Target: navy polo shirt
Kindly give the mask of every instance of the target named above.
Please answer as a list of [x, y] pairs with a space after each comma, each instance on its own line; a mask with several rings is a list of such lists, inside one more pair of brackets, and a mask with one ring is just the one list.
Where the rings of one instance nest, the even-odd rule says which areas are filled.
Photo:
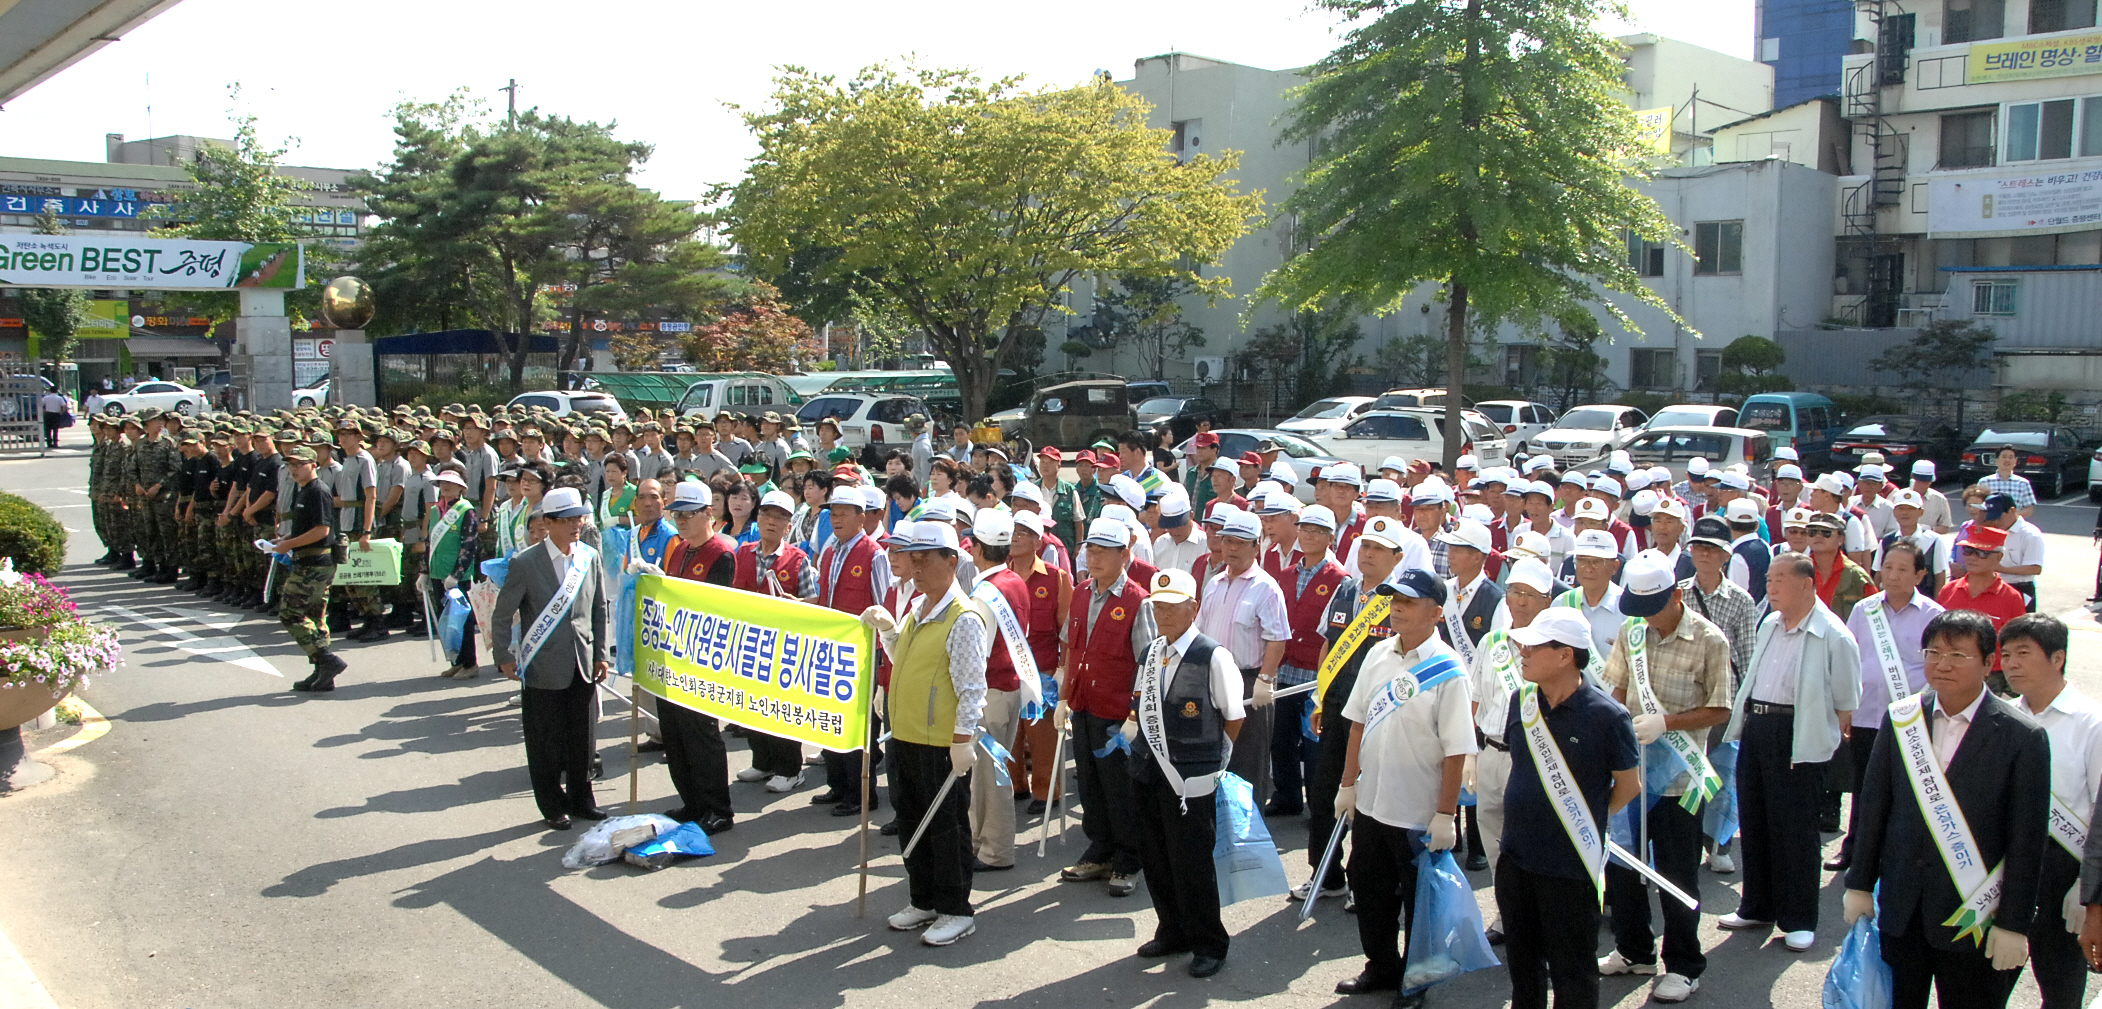
[[[1638, 767], [1638, 746], [1628, 710], [1599, 688], [1587, 684], [1545, 712], [1545, 720], [1566, 765], [1585, 798], [1600, 832], [1605, 833], [1614, 772]], [[1501, 843], [1501, 852], [1532, 873], [1572, 879], [1589, 879], [1585, 867], [1555, 811], [1525, 741], [1518, 693], [1513, 691], [1503, 738], [1511, 744], [1512, 767], [1505, 793], [1505, 819]]]

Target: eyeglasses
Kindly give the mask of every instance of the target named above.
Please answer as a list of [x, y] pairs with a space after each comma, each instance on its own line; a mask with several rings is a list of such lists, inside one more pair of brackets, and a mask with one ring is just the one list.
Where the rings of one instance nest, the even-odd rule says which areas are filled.
[[1806, 535], [1811, 537], [1824, 538], [1828, 538], [1837, 535], [1837, 531], [1827, 528], [1812, 528], [1806, 530]]
[[1975, 659], [1978, 657], [1964, 652], [1944, 651], [1932, 648], [1925, 648], [1922, 653], [1924, 659], [1929, 662], [1939, 662], [1944, 661], [1961, 662]]

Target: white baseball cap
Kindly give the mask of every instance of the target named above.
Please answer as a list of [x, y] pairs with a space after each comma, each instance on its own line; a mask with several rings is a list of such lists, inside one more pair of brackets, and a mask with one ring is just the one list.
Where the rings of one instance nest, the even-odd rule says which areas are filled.
[[1414, 488], [1412, 496], [1414, 504], [1418, 506], [1430, 504], [1449, 504], [1455, 502], [1455, 497], [1450, 486], [1441, 480], [1433, 478], [1423, 481]]
[[1136, 512], [1144, 507], [1146, 493], [1139, 483], [1127, 474], [1117, 473], [1109, 482], [1109, 491]]
[[1783, 525], [1784, 529], [1792, 527], [1806, 527], [1813, 512], [1810, 508], [1800, 506], [1787, 510], [1784, 514]]
[[1709, 461], [1704, 457], [1694, 457], [1688, 461], [1687, 470], [1689, 476], [1704, 476], [1708, 471], [1710, 467]]
[[1620, 555], [1619, 546], [1609, 532], [1595, 529], [1581, 532], [1576, 536], [1573, 556], [1612, 559], [1617, 559]]
[[1527, 556], [1518, 560], [1512, 567], [1506, 584], [1524, 584], [1545, 595], [1554, 595], [1555, 582], [1545, 562], [1534, 556]]
[[1611, 514], [1604, 502], [1594, 498], [1583, 498], [1577, 502], [1573, 511], [1573, 518], [1578, 520], [1587, 519], [1592, 519], [1603, 522], [1611, 522]]
[[575, 488], [563, 487], [554, 489], [545, 494], [536, 512], [549, 519], [564, 519], [584, 516], [590, 514], [590, 509], [584, 505], [581, 495]]
[[1654, 481], [1648, 469], [1637, 469], [1628, 474], [1626, 481], [1626, 489], [1631, 493], [1638, 492], [1651, 486]]
[[1472, 548], [1485, 554], [1492, 551], [1492, 542], [1488, 529], [1480, 522], [1468, 519], [1461, 519], [1452, 529], [1439, 532], [1435, 538], [1451, 546], [1462, 546]]
[[1455, 463], [1455, 469], [1478, 470], [1480, 467], [1478, 457], [1473, 454], [1467, 454], [1459, 457]]
[[946, 549], [952, 551], [960, 551], [960, 541], [952, 524], [943, 522], [921, 521], [912, 524], [912, 539], [898, 548], [903, 552], [919, 552]]
[[1784, 463], [1776, 469], [1775, 480], [1791, 479], [1799, 481], [1804, 479], [1803, 470], [1795, 463]]
[[1797, 449], [1791, 446], [1782, 446], [1774, 449], [1774, 457], [1794, 462], [1800, 462], [1800, 455]]
[[1744, 522], [1755, 523], [1760, 520], [1761, 514], [1756, 501], [1748, 498], [1740, 498], [1729, 503], [1724, 512], [1724, 519], [1731, 523]]
[[1163, 519], [1187, 516], [1192, 512], [1191, 502], [1187, 492], [1178, 485], [1171, 485], [1160, 501], [1160, 513]]
[[1474, 520], [1485, 525], [1495, 521], [1496, 515], [1487, 504], [1476, 503], [1463, 506], [1460, 512], [1461, 518]]
[[759, 503], [759, 509], [776, 508], [790, 515], [794, 514], [796, 507], [793, 497], [785, 491], [777, 489], [768, 492], [762, 497]]
[[1268, 472], [1268, 478], [1290, 488], [1296, 488], [1300, 480], [1299, 475], [1288, 459], [1280, 458], [1273, 463]]
[[1041, 488], [1031, 481], [1023, 481], [1016, 484], [1015, 488], [1008, 496], [1010, 500], [1018, 499], [1033, 503], [1040, 509], [1046, 507], [1048, 503]]
[[1630, 502], [1632, 514], [1639, 516], [1650, 516], [1657, 508], [1662, 499], [1656, 492], [1644, 489], [1635, 492]]
[[1550, 607], [1537, 614], [1527, 626], [1510, 629], [1511, 640], [1526, 646], [1538, 646], [1552, 643], [1587, 651], [1595, 647], [1588, 619], [1575, 607]]
[[1321, 470], [1321, 479], [1328, 482], [1340, 483], [1360, 487], [1364, 486], [1364, 473], [1357, 465], [1343, 461]]
[[1336, 518], [1331, 509], [1325, 506], [1316, 504], [1304, 508], [1298, 512], [1297, 524], [1317, 526], [1333, 534], [1337, 528]]
[[1045, 533], [1042, 516], [1038, 512], [1028, 511], [1012, 512], [1012, 521], [1015, 529], [1029, 532], [1041, 539]]
[[1602, 476], [1593, 481], [1589, 489], [1595, 492], [1604, 493], [1617, 499], [1624, 496], [1622, 486], [1618, 480], [1611, 476]]
[[1844, 481], [1837, 473], [1829, 472], [1818, 477], [1813, 486], [1817, 489], [1841, 497], [1845, 496], [1848, 488]]
[[1507, 556], [1516, 557], [1547, 558], [1552, 552], [1551, 542], [1546, 534], [1530, 529], [1523, 529], [1513, 537]]
[[833, 486], [828, 496], [827, 502], [828, 506], [847, 505], [859, 509], [866, 508], [866, 500], [859, 485], [848, 483], [840, 483]]
[[1402, 498], [1402, 489], [1396, 481], [1384, 478], [1375, 478], [1367, 483], [1364, 493], [1364, 500], [1368, 502], [1399, 502]]
[[1148, 586], [1149, 596], [1155, 602], [1177, 603], [1194, 601], [1197, 597], [1197, 584], [1193, 575], [1187, 570], [1171, 567], [1159, 571]]
[[1127, 506], [1120, 504], [1111, 504], [1103, 506], [1098, 519], [1113, 519], [1129, 528], [1137, 523], [1136, 514]]
[[1530, 474], [1551, 468], [1553, 464], [1551, 457], [1544, 455], [1534, 455], [1526, 459], [1522, 465], [1523, 473]]
[[1908, 486], [1900, 489], [1893, 493], [1890, 500], [1893, 507], [1900, 506], [1908, 506], [1923, 509], [1925, 504], [1923, 495]]
[[1092, 520], [1089, 524], [1085, 541], [1087, 545], [1118, 549], [1128, 548], [1131, 543], [1131, 535], [1129, 526], [1119, 519], [1106, 515]]
[[1227, 515], [1219, 531], [1219, 535], [1254, 541], [1259, 539], [1261, 534], [1260, 526], [1255, 516], [1237, 509]]
[[1732, 470], [1726, 470], [1720, 474], [1720, 482], [1724, 488], [1740, 491], [1748, 491], [1751, 486], [1751, 481], [1745, 474]]
[[1383, 472], [1390, 470], [1406, 474], [1409, 468], [1408, 462], [1398, 455], [1390, 455], [1383, 460], [1378, 468]]
[[1359, 536], [1359, 540], [1369, 540], [1393, 550], [1401, 550], [1403, 539], [1403, 531], [1407, 527], [1398, 519], [1387, 516], [1375, 516], [1368, 518], [1364, 529]]
[[666, 506], [666, 510], [674, 512], [691, 512], [708, 508], [712, 503], [712, 493], [709, 485], [699, 480], [680, 481], [675, 485], [673, 501]]
[[1886, 471], [1883, 466], [1870, 464], [1859, 467], [1857, 471], [1859, 480], [1868, 480], [1887, 481]]
[[1256, 513], [1265, 516], [1294, 513], [1300, 511], [1300, 502], [1289, 492], [1279, 488], [1264, 496], [1256, 507]]
[[1016, 523], [1010, 513], [994, 509], [984, 509], [977, 515], [972, 527], [972, 535], [975, 541], [990, 546], [1006, 546], [1011, 544]]
[[1932, 481], [1938, 476], [1936, 464], [1931, 460], [1922, 459], [1914, 462], [1911, 468], [1911, 476], [1915, 479], [1923, 478]]
[[881, 488], [871, 485], [865, 485], [860, 488], [864, 510], [882, 510], [887, 503], [885, 495]]
[[1674, 563], [1656, 549], [1645, 549], [1629, 560], [1622, 573], [1623, 592], [1619, 601], [1619, 611], [1628, 617], [1643, 617], [1655, 615], [1668, 605], [1671, 593], [1676, 587], [1677, 581]]
[[1659, 499], [1652, 511], [1652, 517], [1660, 515], [1669, 516], [1684, 521], [1689, 518], [1685, 504], [1676, 498], [1663, 497]]

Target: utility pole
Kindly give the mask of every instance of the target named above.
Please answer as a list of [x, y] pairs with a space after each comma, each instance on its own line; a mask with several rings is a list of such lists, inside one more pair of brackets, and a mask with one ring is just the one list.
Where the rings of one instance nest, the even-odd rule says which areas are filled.
[[506, 87], [498, 89], [508, 93], [507, 128], [515, 128], [516, 102], [518, 87], [515, 78], [510, 78]]

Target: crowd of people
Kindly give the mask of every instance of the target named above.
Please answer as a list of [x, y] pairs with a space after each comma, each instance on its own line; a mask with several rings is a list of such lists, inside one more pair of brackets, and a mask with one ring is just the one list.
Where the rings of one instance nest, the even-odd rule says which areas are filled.
[[[1706, 965], [1699, 910], [1667, 895], [1652, 915], [1652, 878], [1698, 895], [1703, 871], [1742, 874], [1742, 898], [1721, 929], [1775, 931], [1790, 952], [1814, 948], [1825, 872], [1844, 876], [1846, 922], [1873, 915], [1901, 1005], [2003, 1005], [2022, 967], [2034, 969], [2048, 1009], [2079, 1005], [2089, 963], [2102, 964], [2102, 846], [2086, 836], [2102, 773], [2102, 708], [2065, 682], [2068, 628], [2034, 609], [2045, 549], [2023, 481], [2006, 468], [1949, 500], [1925, 460], [1900, 473], [1879, 457], [1813, 474], [1786, 448], [1768, 476], [1694, 460], [1682, 475], [1615, 455], [1596, 472], [1559, 471], [1547, 456], [1499, 467], [1400, 460], [1301, 472], [1270, 443], [1234, 458], [1202, 431], [1185, 459], [1136, 431], [1073, 453], [1045, 447], [1026, 459], [962, 433], [942, 445], [918, 416], [914, 442], [856, 460], [828, 419], [809, 443], [793, 417], [639, 415], [631, 423], [459, 406], [177, 417], [149, 411], [92, 421], [91, 495], [109, 566], [237, 605], [273, 609], [315, 666], [293, 689], [325, 693], [347, 669], [331, 641], [425, 632], [431, 602], [508, 559], [490, 630], [496, 670], [517, 680], [535, 801], [551, 828], [606, 816], [592, 798], [594, 687], [622, 665], [623, 580], [645, 572], [803, 601], [858, 616], [881, 644], [869, 739], [860, 751], [822, 754], [823, 786], [809, 801], [840, 817], [893, 808], [883, 832], [907, 843], [908, 904], [888, 924], [942, 947], [974, 932], [973, 877], [1014, 868], [1017, 830], [1075, 800], [1088, 847], [1058, 878], [1123, 898], [1145, 883], [1159, 920], [1140, 957], [1188, 955], [1191, 975], [1217, 973], [1229, 953], [1212, 859], [1219, 774], [1245, 779], [1272, 821], [1303, 816], [1311, 876], [1292, 895], [1354, 911], [1366, 963], [1336, 990], [1422, 1005], [1425, 992], [1403, 989], [1422, 851], [1454, 851], [1468, 872], [1494, 872], [1494, 923], [1517, 1007], [1596, 1005], [1601, 975], [1653, 975], [1651, 998], [1675, 1003], [1695, 994]], [[734, 783], [791, 793], [806, 784], [802, 746], [658, 700], [648, 749], [663, 751], [685, 820], [732, 830]], [[377, 536], [406, 544], [399, 587], [330, 589], [335, 565]], [[470, 633], [444, 676], [479, 676]], [[732, 772], [726, 735], [747, 738], [751, 765]], [[596, 549], [618, 529], [624, 557], [605, 564]], [[1324, 863], [1332, 835], [1347, 828], [1346, 854]], [[1845, 832], [1830, 860], [1821, 835]]]

